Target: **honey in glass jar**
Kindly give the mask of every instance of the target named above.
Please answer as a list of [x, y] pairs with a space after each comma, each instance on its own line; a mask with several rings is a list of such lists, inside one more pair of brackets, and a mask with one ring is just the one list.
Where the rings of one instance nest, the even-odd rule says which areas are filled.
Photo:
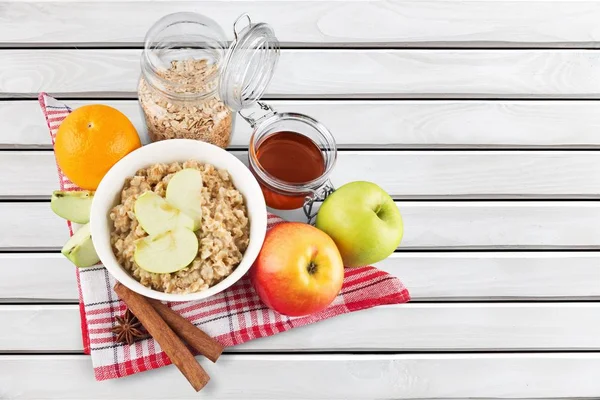
[[318, 190], [329, 185], [328, 178], [337, 158], [337, 151], [334, 139], [330, 132], [319, 122], [305, 115], [290, 113], [274, 113], [254, 125], [255, 129], [250, 142], [249, 163], [250, 168], [260, 184], [267, 206], [275, 209], [284, 210], [296, 209], [302, 207], [307, 200], [311, 199]]

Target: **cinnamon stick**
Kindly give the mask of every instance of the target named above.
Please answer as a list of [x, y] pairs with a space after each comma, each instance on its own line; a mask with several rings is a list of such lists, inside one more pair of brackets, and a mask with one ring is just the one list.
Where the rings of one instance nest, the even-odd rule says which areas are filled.
[[145, 298], [154, 308], [163, 319], [176, 334], [187, 342], [190, 346], [213, 362], [217, 360], [223, 351], [223, 346], [218, 342], [176, 312], [172, 310], [167, 306], [156, 299]]
[[168, 355], [170, 359], [178, 368], [190, 383], [196, 391], [200, 391], [208, 382], [210, 378], [194, 357], [191, 352], [161, 317], [144, 296], [136, 293], [118, 282], [114, 288], [115, 291], [146, 329], [159, 344], [164, 352]]

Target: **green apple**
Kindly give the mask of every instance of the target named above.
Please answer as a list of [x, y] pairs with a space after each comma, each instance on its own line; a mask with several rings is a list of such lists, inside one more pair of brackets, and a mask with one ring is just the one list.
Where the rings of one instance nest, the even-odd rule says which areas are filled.
[[135, 244], [134, 260], [139, 267], [149, 272], [156, 273], [168, 273], [175, 272], [184, 268], [192, 262], [198, 253], [198, 239], [194, 233], [188, 229], [182, 227], [153, 236], [149, 236], [138, 240]]
[[202, 221], [202, 195], [203, 181], [201, 172], [196, 169], [188, 168], [180, 171], [173, 175], [167, 186], [166, 195], [166, 201], [194, 219], [195, 224], [199, 227]]
[[89, 222], [90, 216], [90, 211], [94, 193], [89, 191], [54, 191], [51, 198], [51, 208], [55, 214], [67, 220], [81, 224], [85, 224]]
[[197, 226], [192, 218], [170, 204], [162, 197], [153, 192], [149, 191], [142, 194], [134, 203], [134, 213], [136, 218], [143, 229], [150, 235], [156, 235], [180, 227], [184, 227], [192, 230], [196, 230]]
[[354, 267], [372, 264], [387, 258], [400, 244], [403, 234], [403, 224], [401, 215], [392, 198], [382, 189], [374, 183], [362, 181], [349, 183], [339, 188], [325, 200], [318, 212], [316, 220], [316, 227], [328, 234], [335, 242], [342, 256], [345, 266]]
[[92, 242], [90, 228], [89, 224], [86, 224], [79, 229], [78, 229], [70, 239], [66, 243], [60, 252], [78, 267], [87, 267], [95, 265], [100, 261]]

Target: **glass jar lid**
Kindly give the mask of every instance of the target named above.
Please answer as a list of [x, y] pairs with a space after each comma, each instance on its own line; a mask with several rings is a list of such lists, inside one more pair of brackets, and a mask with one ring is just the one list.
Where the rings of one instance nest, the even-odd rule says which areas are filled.
[[186, 99], [192, 99], [204, 96], [216, 90], [219, 80], [219, 70], [226, 56], [226, 37], [225, 33], [216, 22], [205, 16], [190, 12], [178, 12], [165, 16], [156, 22], [149, 30], [146, 35], [141, 62], [141, 66], [146, 82], [168, 95], [173, 95]]
[[[266, 23], [253, 24], [247, 14], [243, 14], [235, 22], [233, 28], [235, 38], [230, 47], [226, 57], [220, 77], [219, 86], [219, 93], [222, 100], [234, 111], [238, 111], [251, 105], [260, 99], [272, 79], [279, 57], [279, 43], [272, 28]], [[247, 20], [247, 25], [241, 29], [237, 27]]]

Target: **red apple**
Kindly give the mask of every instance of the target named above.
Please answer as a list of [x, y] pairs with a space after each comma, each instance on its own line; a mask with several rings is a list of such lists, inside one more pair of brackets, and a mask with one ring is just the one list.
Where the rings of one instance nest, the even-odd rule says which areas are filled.
[[303, 316], [321, 311], [331, 304], [341, 289], [344, 275], [344, 268], [342, 258], [334, 242], [327, 234], [308, 224], [292, 222], [278, 224], [268, 232], [261, 250], [249, 273], [255, 289], [263, 302], [272, 309], [287, 316]]

